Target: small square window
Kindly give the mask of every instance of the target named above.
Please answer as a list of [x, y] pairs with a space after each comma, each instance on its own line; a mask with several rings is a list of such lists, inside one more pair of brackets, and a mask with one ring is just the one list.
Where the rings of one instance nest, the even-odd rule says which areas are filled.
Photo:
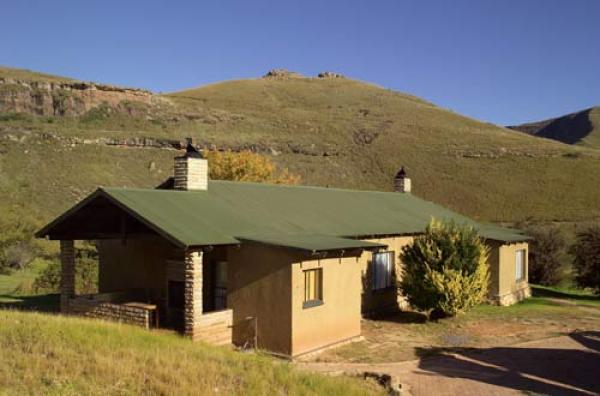
[[322, 285], [322, 269], [318, 269], [312, 269], [303, 271], [304, 275], [304, 300], [303, 307], [306, 308], [323, 304]]
[[388, 252], [374, 253], [372, 261], [372, 290], [379, 290], [389, 288], [393, 286], [394, 260], [394, 254], [393, 250]]

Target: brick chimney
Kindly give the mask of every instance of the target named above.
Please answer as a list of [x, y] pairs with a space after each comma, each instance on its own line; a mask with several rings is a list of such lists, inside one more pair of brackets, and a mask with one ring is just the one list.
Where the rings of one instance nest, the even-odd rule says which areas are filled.
[[186, 138], [186, 151], [184, 155], [175, 157], [174, 168], [174, 189], [179, 190], [190, 190], [198, 191], [207, 190], [208, 172], [208, 165], [207, 160], [203, 158], [200, 152], [193, 146], [191, 138]]
[[394, 192], [408, 193], [412, 192], [411, 191], [411, 179], [406, 176], [406, 172], [403, 166], [399, 170], [394, 178]]

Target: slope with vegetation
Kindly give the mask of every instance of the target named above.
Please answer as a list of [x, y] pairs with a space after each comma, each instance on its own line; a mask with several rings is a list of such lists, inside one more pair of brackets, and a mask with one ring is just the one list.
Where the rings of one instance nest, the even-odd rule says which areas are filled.
[[179, 395], [232, 394], [257, 395], [274, 394], [297, 395], [349, 395], [384, 394], [378, 385], [347, 377], [331, 377], [297, 372], [287, 363], [256, 354], [238, 354], [226, 348], [211, 347], [201, 344], [194, 344], [174, 334], [151, 332], [125, 325], [35, 313], [0, 310], [0, 394], [77, 394], [95, 395], [118, 394], [175, 394]]
[[270, 77], [252, 80], [231, 81], [162, 96], [160, 107], [124, 100], [118, 104], [104, 103], [79, 116], [61, 117], [42, 117], [24, 113], [5, 113], [0, 116], [0, 195], [3, 201], [17, 210], [24, 205], [42, 220], [48, 219], [98, 185], [153, 186], [171, 173], [174, 142], [191, 135], [206, 148], [250, 149], [272, 157], [276, 162], [302, 177], [303, 183], [365, 189], [391, 190], [393, 174], [403, 163], [413, 179], [414, 193], [474, 217], [492, 221], [515, 221], [530, 216], [544, 220], [579, 220], [600, 216], [600, 209], [596, 204], [600, 175], [594, 171], [600, 164], [600, 152], [538, 139], [470, 119], [440, 108], [418, 98], [345, 78]]
[[600, 107], [594, 107], [569, 114], [556, 118], [507, 127], [509, 128], [527, 133], [536, 136], [556, 140], [568, 144], [576, 144], [592, 148], [600, 149]]

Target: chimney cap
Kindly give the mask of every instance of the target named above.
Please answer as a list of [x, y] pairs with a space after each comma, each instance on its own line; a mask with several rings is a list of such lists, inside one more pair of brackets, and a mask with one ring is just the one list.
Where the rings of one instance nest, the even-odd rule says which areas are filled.
[[203, 158], [202, 154], [194, 147], [193, 143], [193, 139], [191, 137], [187, 137], [189, 138], [186, 138], [186, 145], [185, 149], [186, 151], [183, 157], [190, 158]]
[[397, 173], [395, 177], [397, 179], [402, 179], [406, 178], [406, 172], [404, 168], [404, 166], [402, 166], [400, 170]]

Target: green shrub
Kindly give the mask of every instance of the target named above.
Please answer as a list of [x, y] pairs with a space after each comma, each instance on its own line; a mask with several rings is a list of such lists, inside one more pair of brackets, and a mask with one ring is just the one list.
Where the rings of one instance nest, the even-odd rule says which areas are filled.
[[576, 242], [572, 248], [572, 252], [574, 256], [574, 260], [573, 265], [575, 273], [575, 281], [580, 287], [587, 288], [591, 288], [595, 293], [600, 295], [600, 225], [594, 225], [583, 231], [577, 233], [577, 237]]
[[15, 210], [8, 210], [3, 212], [0, 218], [0, 273], [6, 274], [18, 269], [23, 269], [31, 262], [38, 252], [38, 244], [33, 238], [34, 232], [38, 225], [32, 217]]
[[[75, 267], [76, 273], [75, 277], [76, 291], [79, 294], [88, 294], [97, 292], [98, 288], [98, 255], [95, 246], [85, 241], [81, 246], [77, 246], [75, 252]], [[60, 291], [61, 264], [58, 257], [48, 261], [48, 265], [40, 272], [33, 283], [32, 289], [37, 293], [56, 293]]]
[[528, 268], [529, 282], [549, 286], [557, 285], [563, 281], [565, 276], [565, 258], [567, 242], [565, 237], [561, 230], [555, 227], [546, 228], [538, 227], [531, 227], [527, 229], [527, 234], [533, 238], [529, 243], [529, 264]]
[[413, 243], [404, 247], [400, 257], [404, 265], [400, 288], [410, 304], [417, 309], [430, 312], [430, 317], [437, 316], [441, 313], [452, 316], [461, 313], [482, 302], [486, 298], [489, 279], [488, 266], [487, 262], [488, 250], [473, 227], [465, 225], [459, 225], [453, 222], [443, 222], [433, 219], [427, 227], [424, 235], [415, 238]]

